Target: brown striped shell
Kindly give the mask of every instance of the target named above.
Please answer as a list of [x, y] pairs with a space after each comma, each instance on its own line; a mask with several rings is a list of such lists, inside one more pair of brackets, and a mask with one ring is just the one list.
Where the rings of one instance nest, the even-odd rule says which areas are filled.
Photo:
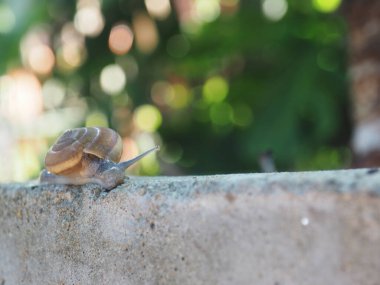
[[[57, 140], [48, 152], [45, 158], [45, 167], [49, 172], [60, 175], [86, 176], [97, 170], [99, 159], [110, 160], [117, 163], [120, 160], [122, 152], [122, 140], [118, 133], [111, 129], [100, 127], [89, 127], [85, 128], [78, 128], [65, 131]], [[84, 168], [92, 168], [91, 172]]]

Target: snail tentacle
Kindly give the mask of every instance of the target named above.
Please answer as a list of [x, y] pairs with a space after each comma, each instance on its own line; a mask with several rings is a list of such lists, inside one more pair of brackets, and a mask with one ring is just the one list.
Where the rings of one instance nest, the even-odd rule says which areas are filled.
[[156, 146], [148, 150], [141, 154], [130, 160], [121, 162], [117, 164], [117, 167], [120, 169], [125, 170], [130, 166], [138, 161], [150, 153], [154, 151], [158, 151], [159, 150], [159, 146], [157, 144]]

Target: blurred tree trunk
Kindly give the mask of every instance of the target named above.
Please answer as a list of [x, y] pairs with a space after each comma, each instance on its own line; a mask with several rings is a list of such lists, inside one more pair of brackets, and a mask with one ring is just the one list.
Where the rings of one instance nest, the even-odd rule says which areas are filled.
[[353, 114], [354, 130], [352, 140], [352, 145], [354, 154], [353, 161], [353, 167], [367, 167], [380, 166], [380, 0], [344, 0], [343, 11], [348, 24], [349, 34], [350, 63], [351, 89], [353, 104]]

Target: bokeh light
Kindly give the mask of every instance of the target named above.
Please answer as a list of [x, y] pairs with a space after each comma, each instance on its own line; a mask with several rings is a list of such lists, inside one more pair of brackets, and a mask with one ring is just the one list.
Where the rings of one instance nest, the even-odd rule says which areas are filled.
[[147, 104], [145, 105], [140, 106], [135, 110], [134, 115], [134, 121], [137, 127], [141, 130], [149, 132], [153, 132], [157, 130], [158, 128], [162, 123], [162, 116], [160, 112], [156, 107], [152, 105]]
[[[137, 145], [136, 141], [129, 137], [125, 137], [124, 139], [123, 137], [123, 150], [122, 155], [120, 161], [124, 161], [132, 159], [138, 155], [139, 153], [138, 145]], [[130, 167], [132, 168], [138, 164], [135, 164]]]
[[82, 44], [84, 44], [84, 36], [80, 33], [79, 33], [75, 27], [73, 22], [68, 22], [64, 24], [61, 30], [60, 39], [62, 45], [66, 44], [75, 43], [79, 45]]
[[341, 0], [313, 0], [312, 2], [315, 9], [321, 12], [328, 13], [334, 12], [340, 6], [341, 2]]
[[202, 23], [206, 23], [214, 21], [220, 14], [220, 5], [218, 0], [196, 0], [195, 3], [195, 11], [194, 18], [196, 22]]
[[[159, 174], [160, 167], [157, 160], [157, 152], [154, 152], [149, 155], [143, 158], [139, 163], [141, 171], [149, 175], [157, 175], [158, 172]], [[147, 150], [151, 148], [158, 143], [155, 142], [155, 134], [150, 132], [146, 132], [142, 131], [144, 132], [139, 132], [134, 138], [138, 146], [140, 151], [138, 152], [140, 153]]]
[[207, 80], [203, 87], [203, 97], [205, 101], [211, 103], [215, 103], [223, 101], [226, 97], [228, 93], [229, 86], [226, 80], [223, 78], [219, 76], [214, 76], [216, 77], [212, 77]]
[[131, 30], [127, 25], [123, 24], [119, 24], [112, 27], [112, 28], [110, 33], [108, 42], [110, 50], [115, 54], [117, 55], [121, 55], [125, 54], [131, 49], [133, 41], [133, 34]]
[[126, 84], [127, 80], [124, 70], [118, 65], [116, 64], [112, 64], [103, 68], [100, 75], [100, 84], [103, 91], [110, 95], [115, 95], [120, 93], [124, 88]]
[[262, 9], [265, 16], [267, 18], [272, 21], [278, 21], [284, 17], [287, 11], [288, 7], [287, 0], [263, 0], [262, 3]]
[[1, 113], [11, 121], [22, 123], [27, 123], [31, 124], [42, 111], [43, 107], [41, 86], [39, 81], [35, 75], [25, 70], [17, 69], [2, 77], [0, 81], [0, 107]]
[[85, 46], [84, 36], [78, 32], [72, 22], [68, 22], [62, 27], [60, 36], [60, 40], [59, 45], [57, 49], [57, 65], [60, 70], [64, 71], [69, 72], [73, 71], [79, 67], [83, 64], [86, 58], [87, 54]]
[[59, 80], [54, 78], [49, 78], [51, 79], [46, 80], [43, 85], [42, 88], [43, 99], [44, 107], [48, 109], [56, 108], [58, 107], [62, 104], [65, 97], [65, 93], [66, 93], [64, 84]]
[[103, 112], [99, 111], [93, 111], [86, 117], [85, 126], [88, 127], [109, 127], [107, 117]]
[[170, 84], [171, 83], [169, 83], [165, 81], [157, 81], [152, 85], [151, 92], [151, 97], [154, 103], [155, 102], [157, 105], [161, 106], [166, 105], [167, 101], [167, 98], [173, 97], [174, 95], [174, 90]]
[[171, 90], [169, 92], [165, 92], [164, 99], [166, 104], [172, 108], [176, 109], [180, 109], [185, 107], [189, 105], [189, 104], [192, 100], [192, 95], [190, 91], [185, 85], [178, 83], [171, 86]]
[[221, 103], [213, 104], [210, 109], [210, 118], [213, 124], [221, 126], [224, 126], [232, 122], [233, 110], [231, 106], [228, 103], [222, 102]]
[[[77, 126], [82, 125], [85, 120], [85, 116], [88, 108], [83, 100], [66, 100], [65, 103], [74, 105], [65, 107], [47, 110], [40, 116], [31, 129], [35, 136], [39, 136], [45, 138], [50, 138], [54, 139], [61, 133], [65, 130]], [[73, 103], [69, 101], [74, 101]]]
[[48, 27], [44, 25], [39, 26], [35, 26], [31, 27], [28, 31], [22, 38], [20, 45], [20, 51], [22, 59], [23, 65], [38, 74], [43, 75], [48, 75], [52, 70], [54, 66], [55, 60], [55, 55], [50, 47], [50, 43], [49, 36], [50, 32]]
[[104, 17], [97, 2], [98, 1], [86, 1], [89, 3], [83, 3], [82, 5], [78, 4], [78, 9], [75, 15], [74, 20], [74, 24], [76, 29], [81, 33], [86, 36], [91, 37], [95, 37], [99, 35], [102, 31], [104, 27], [105, 23]]
[[27, 55], [28, 65], [33, 71], [39, 74], [44, 75], [50, 74], [54, 66], [55, 61], [55, 57], [53, 52], [50, 47], [44, 44], [38, 44], [31, 47]]
[[58, 50], [57, 55], [57, 64], [59, 68], [65, 71], [72, 71], [79, 67], [84, 61], [86, 57], [86, 52], [83, 45], [79, 43], [73, 42], [65, 44]]
[[174, 109], [181, 109], [186, 107], [192, 102], [193, 98], [192, 92], [186, 85], [179, 83], [171, 84], [165, 81], [156, 81], [152, 86], [151, 91], [151, 95], [152, 99], [157, 105], [162, 106], [168, 106]]
[[13, 167], [15, 168], [13, 180], [18, 181], [23, 181], [27, 180], [31, 175], [36, 177], [39, 173], [41, 167], [39, 159], [37, 155], [38, 151], [38, 141], [21, 140], [16, 147], [15, 152], [14, 163]]
[[166, 19], [169, 15], [171, 11], [171, 7], [170, 2], [169, 0], [145, 0], [145, 4], [149, 14], [153, 17], [161, 20]]
[[160, 152], [160, 156], [166, 163], [173, 164], [177, 162], [182, 158], [183, 154], [183, 149], [180, 144], [175, 142], [170, 142], [172, 143], [166, 143], [164, 148]]
[[14, 13], [10, 7], [8, 5], [1, 3], [0, 6], [0, 34], [3, 34], [8, 33], [12, 31], [16, 23], [16, 18]]
[[149, 54], [156, 48], [159, 39], [156, 25], [154, 21], [146, 14], [142, 12], [139, 12], [134, 15], [133, 20], [133, 27], [137, 48], [143, 53]]
[[[138, 146], [140, 151], [144, 151], [149, 149], [156, 145], [157, 145], [156, 140], [157, 139], [159, 140], [156, 133], [146, 132], [138, 132], [134, 137], [134, 139]], [[157, 156], [157, 152], [153, 152], [153, 156]]]
[[231, 15], [238, 11], [239, 6], [240, 2], [240, 0], [221, 0], [220, 3], [222, 13], [225, 14]]
[[141, 162], [141, 167], [144, 172], [145, 173], [149, 175], [156, 175], [159, 173], [160, 169], [160, 167], [155, 155], [153, 154], [154, 155], [149, 155], [142, 159]]

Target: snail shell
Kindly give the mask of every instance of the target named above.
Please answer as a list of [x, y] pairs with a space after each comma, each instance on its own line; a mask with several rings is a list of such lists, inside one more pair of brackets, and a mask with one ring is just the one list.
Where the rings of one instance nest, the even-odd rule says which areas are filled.
[[122, 140], [118, 133], [111, 129], [99, 127], [90, 127], [86, 128], [78, 128], [65, 131], [57, 140], [47, 153], [45, 160], [45, 166], [48, 171], [57, 175], [76, 176], [89, 177], [95, 173], [99, 165], [99, 159], [110, 160], [117, 163], [120, 160], [122, 152]]
[[119, 162], [122, 152], [122, 138], [113, 130], [108, 128], [96, 127], [90, 127], [86, 128], [79, 128], [68, 130], [61, 135], [47, 153], [45, 160], [45, 169], [41, 172], [40, 179], [41, 183], [56, 184], [71, 184], [80, 185], [88, 183], [96, 183], [107, 189], [111, 189], [124, 182], [126, 168], [138, 161], [151, 152], [159, 149], [158, 145], [152, 148], [132, 159], [127, 161]]

